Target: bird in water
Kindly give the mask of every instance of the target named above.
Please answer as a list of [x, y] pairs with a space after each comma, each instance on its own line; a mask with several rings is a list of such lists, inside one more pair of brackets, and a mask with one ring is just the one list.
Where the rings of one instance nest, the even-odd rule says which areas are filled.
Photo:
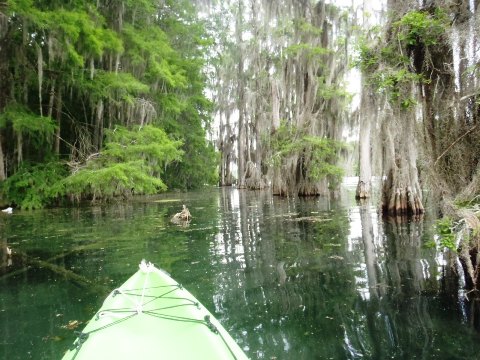
[[8, 208], [0, 210], [3, 212], [8, 214], [12, 214], [13, 210], [13, 209], [12, 207], [8, 207]]
[[191, 219], [191, 215], [188, 209], [184, 204], [181, 212], [177, 213], [171, 218], [171, 222], [177, 224], [183, 224], [188, 223]]

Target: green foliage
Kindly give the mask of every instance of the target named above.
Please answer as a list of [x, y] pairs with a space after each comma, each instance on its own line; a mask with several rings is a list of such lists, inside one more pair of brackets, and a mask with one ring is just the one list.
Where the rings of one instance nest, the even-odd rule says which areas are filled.
[[395, 46], [391, 45], [388, 45], [380, 49], [380, 56], [382, 61], [387, 64], [393, 66], [407, 66], [410, 62], [410, 61], [409, 57], [404, 55], [400, 52], [398, 50]]
[[380, 57], [377, 51], [374, 47], [369, 46], [363, 42], [360, 42], [357, 50], [358, 54], [353, 62], [354, 66], [359, 68], [365, 72], [374, 69], [378, 66], [380, 61]]
[[292, 153], [297, 150], [296, 144], [298, 143], [295, 139], [297, 132], [296, 127], [289, 125], [284, 121], [282, 121], [281, 125], [276, 131], [270, 139], [270, 148], [272, 149], [273, 153], [271, 160], [273, 166], [278, 167], [281, 165], [283, 157]]
[[404, 68], [397, 69], [399, 70], [391, 69], [377, 72], [370, 77], [370, 82], [380, 93], [386, 93], [392, 103], [398, 103], [402, 109], [408, 109], [416, 105], [416, 100], [412, 97], [411, 90], [411, 84], [419, 82], [426, 83], [430, 81], [424, 78], [423, 74], [417, 74], [409, 71]]
[[34, 114], [25, 107], [21, 105], [11, 103], [13, 104], [8, 105], [0, 115], [0, 128], [5, 128], [9, 123], [12, 127], [15, 133], [29, 136], [33, 139], [35, 144], [39, 147], [45, 144], [53, 135], [56, 129], [56, 124], [51, 118]]
[[132, 130], [122, 127], [116, 127], [113, 131], [109, 130], [106, 132], [107, 142], [103, 151], [103, 155], [120, 162], [126, 162], [135, 160], [140, 158], [150, 167], [151, 174], [160, 175], [166, 166], [173, 161], [180, 161], [184, 151], [179, 150], [182, 144], [182, 141], [172, 141], [162, 129], [148, 125], [143, 127], [136, 127]]
[[213, 144], [208, 144], [204, 137], [197, 136], [189, 139], [183, 147], [184, 151], [190, 155], [185, 157], [182, 162], [178, 162], [174, 163], [166, 169], [165, 176], [165, 181], [169, 187], [183, 190], [187, 190], [199, 188], [208, 185], [218, 184], [218, 170], [216, 166], [218, 159], [217, 153], [214, 148]]
[[9, 15], [14, 16], [20, 16], [28, 20], [34, 24], [44, 27], [45, 21], [44, 17], [42, 13], [39, 9], [35, 8], [33, 4], [33, 0], [6, 0], [6, 8]]
[[169, 43], [169, 40], [164, 31], [157, 27], [140, 29], [136, 29], [134, 26], [126, 25], [123, 31], [125, 38], [125, 44], [127, 48], [127, 54], [132, 60], [132, 65], [145, 69], [144, 77], [152, 82], [160, 80], [172, 88], [185, 88], [187, 84], [184, 70], [177, 63], [177, 59], [176, 54]]
[[126, 0], [121, 3], [125, 6], [125, 11], [134, 14], [136, 26], [139, 28], [143, 28], [147, 26], [152, 17], [157, 15], [156, 11], [158, 10], [156, 6], [157, 6], [157, 2], [150, 0]]
[[441, 246], [449, 249], [452, 251], [457, 252], [455, 240], [455, 234], [453, 228], [454, 226], [452, 218], [446, 217], [441, 219], [437, 220], [436, 225], [437, 232], [439, 237], [439, 241]]
[[156, 100], [159, 105], [159, 116], [158, 123], [172, 138], [181, 140], [183, 144], [181, 148], [185, 154], [181, 162], [175, 162], [166, 168], [164, 179], [169, 188], [175, 188], [184, 190], [200, 187], [204, 185], [217, 183], [218, 172], [216, 167], [217, 157], [214, 148], [210, 142], [205, 139], [212, 120], [211, 112], [213, 108], [212, 102], [205, 97], [205, 90], [206, 80], [204, 62], [206, 58], [207, 46], [212, 43], [212, 39], [208, 35], [205, 28], [205, 23], [196, 18], [196, 11], [191, 2], [186, 0], [165, 0], [169, 11], [162, 12], [160, 27], [169, 37], [171, 46], [175, 49], [177, 55], [169, 57], [178, 69], [182, 69], [186, 87], [181, 86], [169, 91], [157, 93]]
[[[149, 193], [165, 190], [168, 179], [168, 187], [189, 188], [214, 181], [216, 176], [216, 154], [211, 144], [206, 139], [206, 132], [210, 125], [212, 104], [205, 96], [206, 77], [203, 72], [207, 48], [213, 42], [205, 30], [205, 22], [198, 19], [194, 5], [188, 0], [166, 0], [159, 3], [151, 0], [132, 0], [107, 2], [44, 0], [7, 0], [4, 13], [8, 19], [2, 50], [10, 54], [1, 65], [8, 83], [2, 85], [6, 107], [0, 113], [0, 130], [3, 137], [9, 139], [18, 134], [23, 135], [22, 151], [26, 160], [43, 161], [43, 153], [50, 153], [52, 148], [50, 143], [58, 130], [61, 138], [58, 155], [66, 160], [73, 157], [85, 158], [94, 151], [100, 156], [92, 157], [62, 183], [58, 194], [81, 198], [104, 198], [131, 193]], [[148, 122], [155, 126], [131, 127], [140, 122], [140, 104], [147, 104]], [[5, 157], [9, 160], [16, 157], [16, 144], [12, 142], [5, 146]], [[7, 170], [7, 177], [13, 176], [18, 167], [10, 166]], [[54, 119], [38, 116], [41, 105], [43, 114], [51, 112]]]
[[[71, 65], [75, 67], [82, 67], [86, 57], [95, 57], [99, 60], [106, 51], [121, 53], [123, 50], [123, 45], [121, 40], [115, 32], [107, 27], [104, 18], [92, 7], [77, 4], [77, 7], [70, 6], [70, 9], [63, 6], [56, 8], [52, 6], [41, 7], [29, 0], [8, 0], [8, 9], [12, 15], [20, 16], [29, 21], [32, 31], [44, 34], [49, 34], [51, 38], [63, 45], [65, 52], [60, 56]], [[38, 39], [38, 44], [43, 47], [46, 45], [44, 39], [36, 34], [35, 39]]]
[[166, 189], [165, 185], [161, 179], [149, 175], [149, 167], [141, 160], [118, 163], [112, 163], [107, 160], [100, 165], [98, 161], [91, 162], [87, 167], [82, 169], [66, 178], [62, 182], [66, 194], [77, 199], [88, 198], [109, 200], [118, 196], [129, 196], [134, 193], [141, 194], [153, 194]]
[[84, 198], [103, 199], [108, 200], [117, 196], [129, 196], [133, 194], [153, 194], [167, 189], [161, 177], [166, 166], [173, 161], [180, 161], [183, 153], [179, 148], [182, 142], [170, 140], [163, 130], [152, 126], [136, 127], [132, 131], [122, 126], [106, 133], [107, 138], [105, 148], [99, 155], [87, 162], [85, 166], [66, 178], [63, 182], [65, 194], [80, 199]]
[[217, 183], [218, 177], [216, 155], [213, 145], [206, 140], [206, 133], [205, 129], [208, 125], [209, 115], [213, 104], [203, 96], [191, 96], [188, 101], [182, 103], [180, 111], [173, 119], [164, 119], [163, 123], [167, 131], [174, 137], [183, 140], [182, 150], [186, 153], [182, 162], [178, 162], [167, 168], [166, 173], [166, 182], [169, 187], [183, 189], [183, 190], [197, 188], [207, 184], [213, 184]]
[[444, 35], [449, 26], [449, 19], [442, 9], [437, 8], [434, 14], [431, 14], [425, 11], [412, 10], [407, 13], [398, 21], [393, 24], [398, 30], [398, 40], [408, 46], [416, 46], [422, 44], [427, 47], [437, 44], [439, 38]]
[[329, 100], [337, 98], [341, 98], [350, 99], [352, 98], [352, 94], [351, 94], [347, 91], [345, 87], [341, 87], [334, 85], [336, 84], [332, 84], [326, 85], [324, 77], [321, 78], [319, 78], [319, 85], [317, 93], [319, 97], [324, 99], [325, 100]]
[[2, 114], [0, 114], [0, 127], [3, 128], [10, 122], [16, 132], [24, 134], [37, 134], [52, 135], [55, 130], [55, 125], [52, 119], [48, 117], [37, 116], [22, 105], [15, 104], [11, 104], [5, 108]]
[[354, 64], [361, 69], [370, 85], [381, 93], [385, 93], [392, 104], [396, 104], [403, 110], [411, 109], [417, 104], [411, 89], [412, 84], [417, 83], [427, 84], [430, 80], [426, 78], [427, 74], [417, 73], [411, 70], [411, 59], [409, 55], [414, 47], [421, 46], [428, 47], [436, 45], [439, 39], [445, 32], [449, 25], [449, 20], [444, 11], [437, 8], [434, 13], [414, 10], [407, 13], [399, 20], [393, 23], [394, 32], [398, 41], [393, 41], [382, 47], [371, 45], [365, 40], [360, 41], [358, 49], [358, 56]]
[[339, 151], [346, 146], [342, 143], [331, 139], [305, 135], [293, 126], [282, 124], [274, 135], [271, 141], [271, 148], [273, 152], [271, 160], [273, 166], [281, 168], [290, 156], [299, 156], [305, 164], [304, 168], [306, 172], [306, 178], [313, 181], [318, 181], [328, 177], [330, 185], [333, 189], [339, 184], [343, 175], [343, 169], [336, 165], [339, 158]]
[[302, 18], [298, 18], [300, 19], [294, 19], [293, 21], [293, 25], [296, 29], [296, 32], [301, 34], [306, 35], [317, 37], [321, 36], [323, 31], [322, 28], [313, 25], [309, 22]]
[[146, 94], [150, 91], [149, 86], [143, 83], [129, 73], [119, 72], [117, 73], [105, 71], [98, 71], [93, 80], [83, 78], [82, 81], [77, 85], [95, 101], [102, 99], [109, 100], [115, 102], [130, 101], [131, 98], [136, 97], [142, 94]]
[[309, 173], [309, 177], [314, 180], [320, 180], [328, 176], [330, 187], [333, 189], [337, 187], [341, 182], [344, 172], [342, 168], [336, 165], [339, 158], [339, 151], [346, 146], [345, 145], [337, 141], [329, 139], [310, 136], [306, 136], [303, 138], [304, 144], [304, 152], [307, 154], [311, 153], [311, 160], [308, 171]]
[[331, 52], [331, 50], [329, 49], [307, 43], [300, 43], [298, 44], [291, 45], [285, 48], [285, 52], [287, 56], [300, 56], [303, 58], [311, 59], [323, 56]]
[[373, 73], [375, 71], [380, 67], [386, 65], [390, 67], [404, 67], [408, 65], [410, 61], [409, 57], [404, 55], [393, 45], [388, 45], [379, 49], [376, 46], [368, 45], [365, 40], [361, 40], [357, 46], [357, 55], [352, 64], [367, 74]]
[[475, 194], [465, 198], [456, 199], [454, 203], [457, 208], [474, 209], [475, 212], [479, 212], [477, 211], [480, 210], [480, 193], [475, 193]]
[[51, 204], [62, 190], [60, 184], [61, 181], [68, 173], [65, 166], [59, 162], [50, 162], [41, 164], [33, 165], [25, 163], [22, 166], [15, 174], [4, 181], [1, 187], [3, 197], [23, 209], [35, 209], [42, 208]]

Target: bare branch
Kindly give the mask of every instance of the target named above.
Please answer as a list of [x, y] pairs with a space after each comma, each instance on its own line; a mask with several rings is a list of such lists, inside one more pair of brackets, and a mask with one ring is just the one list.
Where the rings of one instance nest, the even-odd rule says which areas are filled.
[[468, 131], [458, 138], [451, 144], [447, 148], [443, 153], [439, 156], [438, 157], [434, 163], [434, 166], [436, 166], [438, 162], [451, 148], [466, 136], [475, 129], [478, 125], [478, 124], [468, 130]]

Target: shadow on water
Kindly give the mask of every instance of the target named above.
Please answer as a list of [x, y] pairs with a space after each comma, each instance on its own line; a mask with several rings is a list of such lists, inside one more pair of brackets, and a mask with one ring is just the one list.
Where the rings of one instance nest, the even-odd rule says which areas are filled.
[[[58, 209], [19, 213], [1, 217], [0, 260], [0, 357], [11, 359], [59, 359], [74, 339], [73, 327], [81, 329], [99, 306], [108, 292], [131, 275], [142, 258], [146, 258], [167, 270], [215, 314], [252, 359], [386, 359], [474, 359], [480, 350], [479, 334], [473, 330], [470, 306], [459, 300], [459, 289], [442, 254], [424, 245], [434, 237], [431, 219], [408, 223], [388, 222], [377, 217], [375, 207], [368, 203], [355, 204], [353, 189], [346, 188], [336, 200], [324, 198], [297, 199], [273, 197], [267, 192], [250, 192], [224, 188], [186, 194], [168, 194], [153, 198], [140, 198], [131, 203], [73, 209]], [[185, 203], [194, 217], [188, 226], [180, 227], [168, 222], [171, 216], [181, 210]], [[13, 250], [13, 256], [6, 255], [6, 247]]]

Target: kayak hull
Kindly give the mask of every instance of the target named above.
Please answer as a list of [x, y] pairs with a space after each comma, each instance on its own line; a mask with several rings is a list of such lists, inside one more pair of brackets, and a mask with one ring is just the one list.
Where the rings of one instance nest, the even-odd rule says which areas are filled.
[[136, 358], [149, 359], [247, 359], [246, 355], [223, 327], [199, 301], [165, 272], [146, 262], [142, 262], [138, 271], [121, 286], [110, 293], [99, 310], [79, 335], [72, 347], [64, 356], [63, 360], [78, 359], [132, 359]]

